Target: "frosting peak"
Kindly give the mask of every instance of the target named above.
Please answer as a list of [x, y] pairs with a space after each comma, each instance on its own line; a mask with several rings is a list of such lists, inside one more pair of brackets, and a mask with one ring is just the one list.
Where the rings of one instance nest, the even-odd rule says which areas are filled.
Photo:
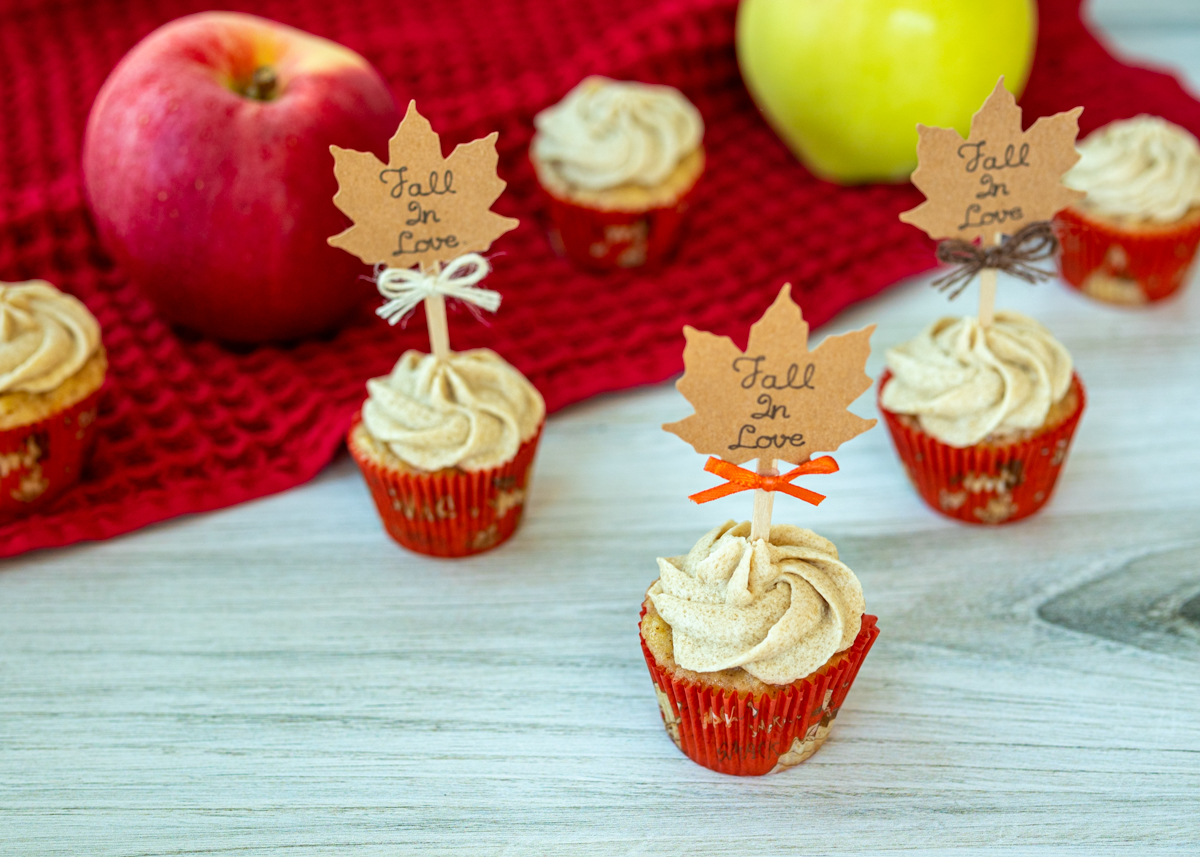
[[975, 316], [940, 318], [914, 339], [887, 351], [887, 363], [894, 376], [882, 390], [881, 405], [890, 412], [917, 416], [923, 431], [956, 448], [971, 446], [993, 434], [1042, 427], [1053, 404], [1062, 399], [1070, 388], [1073, 372], [1070, 354], [1041, 323], [1013, 311], [997, 311], [993, 324], [984, 329]]
[[1114, 122], [1094, 132], [1077, 146], [1082, 158], [1064, 177], [1064, 184], [1089, 194], [1079, 205], [1103, 215], [1166, 223], [1178, 221], [1194, 206], [1200, 205], [1200, 142], [1186, 130], [1159, 117], [1142, 115], [1132, 119]]
[[559, 103], [538, 113], [534, 121], [538, 132], [533, 143], [534, 156], [557, 171], [563, 180], [574, 186], [590, 190], [605, 190], [628, 184], [652, 187], [665, 181], [685, 157], [699, 148], [703, 134], [703, 122], [698, 110], [677, 90], [669, 86], [617, 81], [598, 76], [587, 77]]
[[546, 413], [542, 396], [521, 373], [488, 348], [453, 353], [446, 361], [411, 349], [403, 354], [389, 375], [367, 381], [369, 399], [363, 406], [362, 419], [369, 433], [409, 465], [428, 471], [457, 466], [468, 471], [489, 469], [513, 459], [521, 444], [535, 435]]
[[839, 560], [835, 545], [808, 530], [789, 525], [772, 525], [770, 541], [749, 542], [750, 524], [729, 521], [704, 535], [686, 556], [657, 559], [661, 576], [648, 593], [658, 613], [671, 628], [675, 659], [681, 667], [703, 673], [739, 667], [767, 684], [786, 684], [813, 673], [835, 654], [850, 647], [860, 630], [864, 603], [860, 584], [854, 573]]
[[19, 284], [0, 283], [0, 394], [14, 392], [43, 393], [52, 391], [78, 372], [100, 347], [100, 327], [84, 304], [76, 298], [60, 291], [47, 282], [37, 280]]

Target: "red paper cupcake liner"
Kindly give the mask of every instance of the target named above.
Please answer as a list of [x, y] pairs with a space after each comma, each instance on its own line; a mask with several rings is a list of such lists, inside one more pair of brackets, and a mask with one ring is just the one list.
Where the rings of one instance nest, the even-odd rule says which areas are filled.
[[75, 404], [43, 420], [14, 428], [0, 431], [0, 517], [7, 519], [44, 506], [59, 496], [79, 479], [94, 441], [98, 404], [103, 386]]
[[[504, 542], [515, 532], [522, 516], [527, 488], [536, 451], [542, 432], [540, 425], [535, 436], [521, 445], [513, 459], [500, 467], [474, 472], [445, 470], [434, 473], [404, 472], [383, 466], [358, 454], [353, 443], [348, 443], [352, 455], [364, 476], [386, 530], [395, 541], [414, 552], [441, 557], [462, 557], [486, 551]], [[351, 433], [361, 420], [360, 412], [354, 417]]]
[[[1074, 412], [1059, 425], [1028, 440], [998, 445], [983, 443], [963, 448], [951, 446], [908, 424], [897, 415], [879, 405], [899, 456], [914, 486], [930, 507], [951, 518], [974, 524], [999, 524], [1019, 520], [1039, 510], [1049, 499], [1067, 456], [1072, 438], [1084, 408], [1086, 397], [1078, 375], [1073, 375], [1073, 383], [1078, 391], [1078, 404]], [[879, 382], [879, 399], [892, 374], [886, 370]]]
[[1185, 283], [1200, 242], [1200, 219], [1192, 219], [1175, 229], [1165, 228], [1132, 232], [1087, 216], [1075, 210], [1065, 209], [1055, 216], [1055, 225], [1061, 246], [1059, 265], [1062, 276], [1072, 286], [1097, 299], [1111, 303], [1137, 304], [1161, 300], [1175, 293]]
[[879, 634], [876, 616], [863, 615], [861, 629], [853, 644], [837, 660], [805, 678], [779, 688], [775, 695], [764, 693], [758, 697], [705, 687], [678, 677], [660, 667], [642, 636], [641, 642], [667, 732], [678, 747], [694, 762], [720, 773], [742, 776], [757, 776], [790, 768], [806, 760], [822, 746], [864, 659]]
[[672, 205], [638, 211], [602, 210], [585, 207], [556, 196], [545, 187], [541, 188], [546, 199], [552, 223], [551, 241], [557, 251], [580, 267], [602, 271], [658, 264], [668, 259], [677, 247], [683, 232], [685, 217], [695, 184]]

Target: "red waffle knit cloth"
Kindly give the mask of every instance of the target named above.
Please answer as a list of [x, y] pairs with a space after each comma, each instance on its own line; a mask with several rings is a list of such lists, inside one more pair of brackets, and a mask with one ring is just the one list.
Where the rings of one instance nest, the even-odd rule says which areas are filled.
[[[448, 147], [499, 130], [500, 173], [510, 184], [495, 209], [521, 219], [521, 227], [500, 240], [488, 286], [504, 294], [503, 310], [485, 327], [463, 312], [451, 313], [452, 340], [458, 348], [491, 346], [523, 371], [544, 394], [551, 411], [598, 393], [660, 381], [681, 370], [682, 324], [741, 335], [787, 279], [811, 323], [822, 324], [842, 308], [934, 264], [932, 243], [895, 216], [922, 198], [910, 185], [843, 188], [816, 180], [792, 157], [759, 116], [741, 83], [733, 48], [736, 0], [575, 0], [569, 3], [487, 0], [392, 1], [263, 0], [220, 4], [275, 19], [342, 43], [366, 56], [387, 79], [400, 105], [415, 97]], [[99, 247], [82, 192], [79, 148], [90, 104], [110, 69], [140, 38], [173, 18], [206, 8], [201, 0], [66, 0], [38, 3], [0, 1], [0, 280], [46, 279], [84, 299], [102, 325], [111, 365], [93, 463], [82, 483], [46, 511], [0, 526], [0, 556], [119, 534], [178, 515], [220, 508], [295, 486], [313, 477], [335, 455], [370, 377], [386, 373], [404, 348], [427, 348], [423, 318], [399, 332], [364, 312], [334, 337], [289, 348], [265, 347], [239, 353], [168, 328]], [[675, 261], [663, 271], [592, 275], [575, 270], [550, 250], [528, 160], [533, 116], [590, 73], [678, 86], [705, 117], [708, 171], [697, 190], [688, 233]], [[1079, 0], [1043, 0], [1035, 66], [1022, 103], [1027, 120], [1083, 103], [1082, 131], [1142, 112], [1159, 114], [1200, 134], [1200, 106], [1169, 76], [1120, 64], [1090, 35], [1080, 19]]]

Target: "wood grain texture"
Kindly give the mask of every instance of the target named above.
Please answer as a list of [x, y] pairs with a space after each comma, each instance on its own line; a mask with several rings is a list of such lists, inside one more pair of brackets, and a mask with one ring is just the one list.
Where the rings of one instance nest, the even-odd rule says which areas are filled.
[[[981, 530], [951, 523], [926, 510], [910, 489], [881, 426], [844, 447], [820, 510], [782, 497], [774, 513], [831, 537], [859, 576], [883, 631], [822, 751], [793, 771], [752, 781], [723, 777], [688, 762], [665, 735], [636, 639], [637, 609], [658, 555], [680, 553], [715, 522], [750, 515], [744, 494], [696, 508], [685, 496], [713, 483], [699, 455], [658, 426], [691, 410], [670, 385], [595, 400], [549, 420], [525, 525], [511, 543], [478, 558], [442, 562], [403, 552], [386, 539], [357, 470], [345, 455], [309, 486], [238, 508], [163, 525], [112, 542], [38, 554], [0, 565], [0, 855], [304, 854], [588, 855], [905, 854], [1154, 855], [1198, 853], [1200, 829], [1200, 633], [1182, 612], [1200, 590], [1200, 284], [1163, 306], [1132, 313], [1091, 303], [1055, 282], [1036, 287], [1001, 279], [998, 303], [1038, 316], [1069, 345], [1090, 400], [1057, 496], [1041, 515], [1011, 527]], [[813, 338], [879, 321], [869, 373], [878, 375], [884, 347], [911, 337], [946, 305], [919, 280], [843, 315]], [[863, 417], [875, 413], [870, 392], [853, 407]]]

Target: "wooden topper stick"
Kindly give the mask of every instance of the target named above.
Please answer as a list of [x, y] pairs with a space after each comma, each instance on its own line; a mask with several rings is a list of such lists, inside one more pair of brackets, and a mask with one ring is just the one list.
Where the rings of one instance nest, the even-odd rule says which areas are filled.
[[[449, 340], [447, 315], [444, 296], [438, 292], [425, 297], [424, 302], [431, 352], [437, 360], [448, 360], [451, 355]], [[422, 265], [422, 270], [427, 276], [435, 277], [440, 273], [441, 265], [439, 261], [432, 261], [428, 266]]]
[[[755, 489], [750, 539], [752, 543], [760, 539], [765, 539], [769, 544], [774, 492], [761, 489]], [[769, 458], [758, 458], [756, 472], [760, 475], [778, 475], [774, 460]]]
[[[997, 268], [987, 267], [980, 270], [979, 317], [980, 326], [987, 328], [994, 322], [994, 311], [997, 281]], [[1000, 245], [1003, 240], [1003, 236], [998, 233], [995, 237], [995, 244]]]

